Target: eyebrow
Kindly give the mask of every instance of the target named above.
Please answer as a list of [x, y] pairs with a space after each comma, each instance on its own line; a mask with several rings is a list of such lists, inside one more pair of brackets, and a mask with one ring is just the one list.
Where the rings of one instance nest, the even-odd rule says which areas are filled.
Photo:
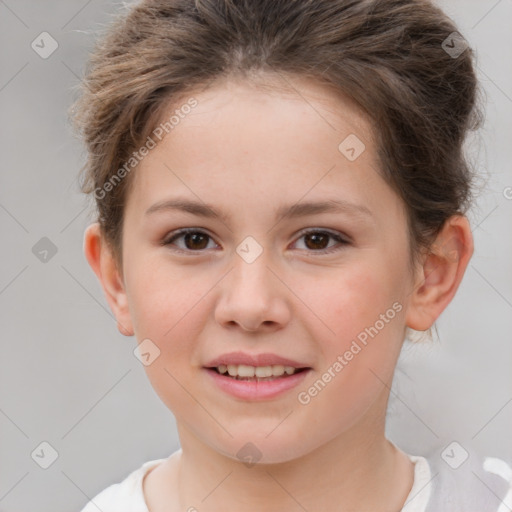
[[[281, 220], [307, 216], [324, 213], [343, 213], [351, 215], [355, 217], [369, 217], [373, 218], [373, 214], [366, 206], [349, 202], [343, 199], [331, 200], [317, 202], [302, 202], [291, 205], [285, 205], [280, 207], [276, 213], [276, 219]], [[173, 210], [183, 211], [201, 217], [215, 219], [220, 219], [225, 222], [230, 222], [231, 218], [229, 214], [218, 209], [212, 205], [206, 203], [193, 201], [181, 198], [175, 198], [158, 202], [154, 204], [146, 210], [145, 215]]]

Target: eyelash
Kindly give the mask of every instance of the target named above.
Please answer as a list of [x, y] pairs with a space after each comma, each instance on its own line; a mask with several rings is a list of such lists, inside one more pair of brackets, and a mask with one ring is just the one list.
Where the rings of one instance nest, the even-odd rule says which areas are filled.
[[[311, 230], [304, 231], [299, 234], [299, 239], [309, 234], [322, 234], [327, 235], [341, 244], [341, 247], [332, 247], [327, 249], [315, 250], [309, 250], [308, 252], [319, 254], [326, 254], [342, 250], [345, 246], [351, 244], [348, 240], [344, 238], [337, 233], [325, 230], [317, 229], [309, 229]], [[197, 233], [205, 235], [213, 240], [213, 238], [208, 233], [196, 228], [183, 228], [172, 233], [172, 236], [165, 238], [160, 244], [164, 246], [172, 245], [173, 242], [184, 235], [191, 233]], [[183, 253], [201, 253], [205, 251], [205, 249], [201, 250], [185, 250], [178, 248], [172, 250]]]

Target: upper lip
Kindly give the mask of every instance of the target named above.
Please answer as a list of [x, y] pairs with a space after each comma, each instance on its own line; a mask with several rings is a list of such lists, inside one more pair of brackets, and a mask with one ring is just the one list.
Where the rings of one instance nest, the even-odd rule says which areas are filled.
[[296, 368], [309, 368], [309, 366], [300, 362], [271, 353], [251, 354], [240, 352], [229, 352], [221, 355], [213, 359], [206, 364], [205, 367], [210, 368], [222, 365], [245, 365], [259, 367], [277, 365], [290, 366]]

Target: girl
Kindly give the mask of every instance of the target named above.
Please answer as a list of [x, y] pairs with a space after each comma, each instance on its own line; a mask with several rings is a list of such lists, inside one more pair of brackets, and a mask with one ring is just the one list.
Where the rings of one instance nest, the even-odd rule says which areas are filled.
[[461, 148], [467, 131], [477, 126], [476, 81], [470, 49], [449, 18], [427, 0], [145, 0], [135, 5], [106, 32], [92, 56], [75, 116], [89, 152], [82, 190], [95, 196], [99, 216], [85, 233], [85, 253], [102, 286], [121, 333], [138, 339], [137, 353], [157, 394], [175, 415], [181, 448], [168, 458], [150, 461], [92, 499], [82, 512], [270, 511], [501, 511], [510, 506], [510, 468], [502, 459], [481, 459], [456, 442], [431, 459], [407, 454], [385, 438], [385, 417], [395, 366], [408, 330], [427, 331], [454, 297], [474, 249], [466, 211], [470, 204], [472, 177]]

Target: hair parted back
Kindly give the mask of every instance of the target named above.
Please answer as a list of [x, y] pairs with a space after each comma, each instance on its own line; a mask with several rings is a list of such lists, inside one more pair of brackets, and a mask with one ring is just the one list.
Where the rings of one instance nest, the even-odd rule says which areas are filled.
[[[429, 0], [144, 0], [130, 7], [113, 22], [97, 43], [88, 63], [80, 97], [70, 110], [87, 150], [87, 160], [82, 171], [82, 191], [89, 194], [102, 187], [143, 143], [154, 128], [166, 105], [190, 91], [223, 77], [240, 76], [245, 78], [280, 73], [317, 80], [350, 98], [372, 118], [382, 175], [403, 200], [408, 214], [412, 258], [429, 245], [451, 214], [465, 213], [471, 202], [473, 174], [462, 150], [467, 130], [478, 127], [482, 116], [476, 104], [477, 85], [471, 48], [454, 58], [442, 49], [442, 42], [457, 29], [453, 22]], [[101, 199], [95, 198], [103, 234], [121, 264], [124, 205], [135, 170]]]

